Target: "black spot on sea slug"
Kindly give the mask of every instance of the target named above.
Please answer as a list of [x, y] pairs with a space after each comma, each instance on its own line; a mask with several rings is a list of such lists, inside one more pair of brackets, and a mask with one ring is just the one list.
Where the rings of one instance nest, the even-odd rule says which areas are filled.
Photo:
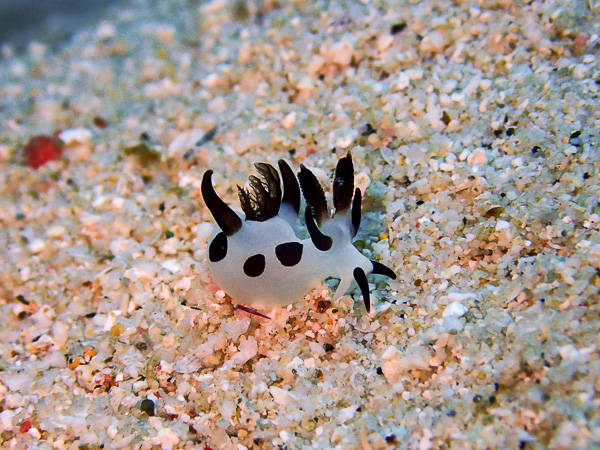
[[224, 232], [219, 232], [210, 244], [209, 249], [209, 260], [212, 262], [216, 262], [220, 261], [224, 259], [227, 253], [228, 246], [227, 237]]
[[261, 254], [257, 254], [250, 257], [245, 261], [243, 266], [243, 270], [246, 275], [250, 277], [258, 277], [264, 272], [266, 263], [265, 260], [265, 256]]
[[278, 245], [275, 250], [276, 256], [283, 266], [290, 267], [294, 266], [299, 263], [302, 257], [303, 249], [303, 244], [296, 242], [289, 242]]

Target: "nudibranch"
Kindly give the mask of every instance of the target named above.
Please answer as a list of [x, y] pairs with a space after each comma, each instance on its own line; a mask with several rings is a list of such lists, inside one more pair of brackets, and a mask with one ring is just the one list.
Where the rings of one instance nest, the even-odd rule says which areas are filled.
[[[337, 164], [333, 184], [333, 200], [335, 212], [331, 217], [322, 187], [314, 174], [302, 164], [296, 178], [289, 165], [283, 160], [277, 161], [282, 177], [271, 164], [263, 163], [254, 164], [261, 177], [249, 176], [249, 188], [237, 187], [244, 219], [234, 212], [215, 192], [211, 180], [213, 170], [207, 170], [203, 175], [201, 190], [204, 201], [218, 225], [210, 238], [208, 248], [208, 264], [214, 283], [236, 302], [256, 308], [284, 306], [299, 300], [327, 278], [338, 278], [340, 282], [333, 298], [334, 302], [346, 293], [355, 279], [361, 291], [366, 309], [370, 312], [370, 293], [366, 275], [370, 272], [396, 279], [395, 273], [385, 265], [367, 258], [352, 244], [361, 222], [361, 190], [354, 187], [354, 169], [351, 155], [349, 151]], [[304, 217], [310, 239], [298, 239], [293, 228], [300, 211], [300, 189], [307, 204]]]

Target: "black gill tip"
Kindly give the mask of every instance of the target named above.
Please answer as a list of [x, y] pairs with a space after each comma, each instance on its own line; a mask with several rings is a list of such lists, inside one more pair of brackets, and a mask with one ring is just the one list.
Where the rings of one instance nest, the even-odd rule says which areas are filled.
[[351, 221], [353, 229], [353, 233], [352, 237], [354, 237], [358, 231], [361, 221], [361, 206], [362, 194], [359, 188], [357, 187], [354, 192], [354, 197], [352, 202], [351, 213]]
[[328, 217], [328, 210], [324, 192], [318, 180], [314, 174], [302, 164], [300, 166], [300, 171], [298, 174], [298, 178], [302, 192], [307, 204], [310, 208], [318, 225], [322, 225], [323, 221]]
[[298, 181], [292, 170], [285, 160], [279, 159], [278, 164], [283, 182], [283, 196], [282, 203], [290, 206], [298, 215], [300, 207], [300, 188], [298, 184]]
[[373, 267], [372, 273], [374, 274], [383, 275], [388, 277], [394, 280], [396, 279], [396, 275], [393, 270], [383, 264], [380, 263], [376, 261], [371, 260]]
[[350, 209], [352, 202], [352, 197], [354, 193], [354, 170], [350, 153], [348, 152], [346, 156], [341, 158], [336, 166], [333, 184], [333, 201], [336, 212], [340, 213]]
[[370, 308], [371, 307], [370, 300], [370, 295], [368, 283], [365, 273], [361, 267], [356, 267], [353, 272], [354, 278], [360, 288], [367, 313], [370, 313]]
[[321, 251], [325, 251], [329, 250], [332, 246], [333, 241], [332, 238], [322, 233], [315, 222], [313, 216], [309, 207], [305, 208], [305, 220], [308, 232], [313, 243], [316, 248]]

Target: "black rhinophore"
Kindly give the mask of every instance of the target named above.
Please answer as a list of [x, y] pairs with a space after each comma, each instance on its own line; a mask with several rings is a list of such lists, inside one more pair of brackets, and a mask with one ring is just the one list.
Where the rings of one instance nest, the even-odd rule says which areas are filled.
[[217, 196], [212, 185], [211, 178], [213, 171], [208, 169], [204, 174], [201, 185], [201, 189], [202, 195], [207, 206], [219, 226], [226, 236], [232, 236], [241, 228], [242, 222], [239, 216]]

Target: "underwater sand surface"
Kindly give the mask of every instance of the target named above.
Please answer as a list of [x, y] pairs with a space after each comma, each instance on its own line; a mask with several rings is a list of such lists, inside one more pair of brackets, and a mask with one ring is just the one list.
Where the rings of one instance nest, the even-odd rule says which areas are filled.
[[[506, 1], [340, 2], [140, 1], [110, 11], [98, 25], [79, 33], [59, 51], [34, 42], [23, 55], [3, 46], [0, 67], [0, 440], [5, 448], [315, 448], [583, 448], [600, 446], [600, 229], [599, 142], [600, 119], [599, 6], [593, 1], [515, 3]], [[271, 321], [234, 309], [232, 301], [212, 281], [206, 265], [206, 244], [214, 223], [199, 194], [203, 171], [213, 169], [216, 192], [229, 204], [238, 207], [235, 184], [244, 184], [255, 162], [286, 159], [294, 169], [305, 163], [329, 190], [335, 163], [351, 149], [359, 188], [363, 189], [363, 223], [355, 244], [365, 255], [395, 269], [396, 282], [372, 278], [373, 310], [368, 316], [356, 289], [333, 304], [328, 283], [288, 308], [269, 312]], [[60, 139], [61, 156], [34, 169], [24, 155], [28, 141], [39, 134]]]
[[125, 4], [126, 0], [103, 0], [99, 2], [92, 0], [3, 0], [0, 4], [0, 45], [10, 45], [15, 50], [23, 50], [33, 40], [41, 40], [50, 48], [55, 48], [78, 32], [92, 25], [102, 17], [108, 7], [117, 3]]

